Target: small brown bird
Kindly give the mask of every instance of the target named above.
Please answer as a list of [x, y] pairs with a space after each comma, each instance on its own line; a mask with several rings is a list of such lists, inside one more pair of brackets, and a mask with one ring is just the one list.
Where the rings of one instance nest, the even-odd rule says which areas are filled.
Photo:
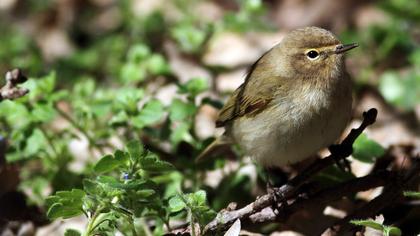
[[222, 109], [216, 122], [216, 127], [225, 127], [225, 133], [206, 148], [196, 160], [200, 160], [213, 155], [219, 147], [238, 143], [246, 154], [265, 167], [278, 166], [299, 162], [315, 153], [321, 149], [332, 144], [337, 140], [349, 121], [351, 116], [352, 101], [351, 82], [345, 67], [343, 53], [358, 46], [354, 43], [344, 45], [330, 31], [316, 27], [308, 27], [292, 31], [284, 37], [282, 41], [264, 54], [251, 66], [243, 84], [237, 88]]

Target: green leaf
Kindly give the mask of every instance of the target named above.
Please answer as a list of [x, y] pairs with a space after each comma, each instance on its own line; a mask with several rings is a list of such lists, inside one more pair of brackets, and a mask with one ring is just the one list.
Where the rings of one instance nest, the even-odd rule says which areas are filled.
[[37, 129], [34, 129], [32, 133], [27, 140], [26, 145], [24, 151], [23, 151], [25, 155], [29, 156], [37, 154], [40, 150], [46, 147], [47, 143], [46, 138], [43, 133], [40, 129], [36, 128]]
[[163, 104], [158, 100], [151, 100], [141, 109], [138, 116], [132, 118], [131, 121], [134, 127], [138, 128], [142, 128], [156, 123], [160, 121], [163, 117], [165, 113]]
[[[135, 180], [131, 180], [125, 183], [121, 184], [116, 184], [112, 186], [112, 187], [120, 189], [129, 190], [136, 190], [140, 188], [143, 188], [143, 186], [146, 186], [147, 182], [148, 181], [136, 179]], [[145, 188], [144, 190], [146, 190]]]
[[18, 129], [16, 130], [23, 128], [27, 126], [31, 123], [30, 114], [27, 108], [22, 104], [15, 101], [5, 100], [0, 103], [0, 117], [4, 117], [5, 118], [7, 122], [14, 129]]
[[45, 200], [45, 204], [48, 206], [50, 206], [60, 201], [60, 197], [55, 195], [50, 195], [52, 196], [48, 196]]
[[132, 82], [138, 82], [143, 81], [146, 77], [146, 73], [145, 69], [138, 64], [130, 62], [128, 63], [127, 63], [122, 66], [120, 75], [122, 80], [127, 83]]
[[407, 197], [420, 198], [420, 192], [412, 191], [406, 191], [402, 194], [405, 194], [403, 195]]
[[247, 0], [243, 1], [246, 3], [243, 4], [246, 11], [255, 12], [253, 11], [258, 11], [262, 8], [262, 4], [261, 0]]
[[202, 190], [198, 190], [200, 191], [184, 195], [187, 202], [187, 206], [193, 211], [195, 216], [197, 216], [197, 219], [200, 224], [200, 225], [204, 225], [214, 218], [216, 214], [213, 210], [208, 207], [206, 197], [206, 192]]
[[111, 118], [109, 122], [110, 125], [118, 125], [123, 124], [129, 120], [129, 118], [126, 112], [124, 111], [120, 111], [120, 112], [113, 116]]
[[81, 50], [77, 51], [68, 59], [71, 63], [76, 65], [78, 67], [87, 70], [98, 66], [100, 60], [102, 62], [98, 51], [93, 48], [86, 48], [85, 50]]
[[173, 129], [171, 134], [170, 135], [170, 139], [173, 145], [174, 144], [175, 145], [182, 141], [185, 141], [189, 143], [192, 143], [194, 139], [193, 138], [189, 131], [190, 129], [190, 124], [185, 122], [183, 122], [181, 123], [176, 125]]
[[175, 196], [171, 198], [170, 197], [169, 204], [170, 212], [178, 212], [186, 208], [186, 204], [185, 203], [180, 196]]
[[48, 98], [49, 102], [53, 103], [57, 101], [64, 100], [69, 97], [69, 93], [70, 94], [68, 90], [59, 90], [61, 91], [57, 91], [51, 94], [50, 94]]
[[212, 220], [216, 217], [217, 213], [213, 210], [207, 207], [206, 207], [197, 213], [198, 217], [199, 224], [202, 225], [206, 225]]
[[80, 79], [80, 81], [75, 84], [73, 88], [74, 93], [77, 94], [82, 97], [90, 97], [94, 94], [95, 90], [96, 87], [94, 78], [86, 76], [82, 76]]
[[206, 203], [206, 192], [204, 190], [200, 190], [196, 192], [195, 192], [192, 196], [193, 199], [197, 206], [198, 205], [205, 205]]
[[167, 198], [176, 194], [182, 189], [182, 186], [184, 182], [184, 175], [179, 172], [175, 171], [171, 171], [169, 172], [161, 173], [161, 174], [157, 176], [152, 178], [152, 180], [158, 184], [164, 184], [165, 188], [163, 196], [165, 198]]
[[344, 181], [349, 180], [355, 177], [351, 172], [346, 172], [341, 170], [339, 167], [335, 166], [329, 166], [322, 171], [316, 175], [316, 180], [326, 186], [336, 184]]
[[115, 186], [121, 184], [121, 182], [117, 179], [111, 176], [107, 176], [101, 175], [102, 176], [98, 176], [96, 179], [97, 182], [104, 185]]
[[115, 178], [110, 176], [98, 176], [97, 178], [97, 182], [106, 186], [107, 187], [122, 190], [136, 190], [147, 184], [148, 183], [144, 180], [139, 180], [137, 179], [125, 182], [122, 182]]
[[159, 54], [154, 54], [148, 58], [147, 63], [146, 65], [151, 74], [156, 75], [163, 75], [168, 73], [169, 71], [170, 73], [170, 68], [168, 64], [163, 56]]
[[64, 236], [81, 236], [81, 234], [78, 230], [72, 229], [66, 229], [65, 234], [64, 232]]
[[155, 192], [153, 189], [141, 189], [143, 190], [136, 191], [136, 197], [141, 199], [142, 198], [146, 198], [151, 196], [156, 193]]
[[85, 195], [85, 193], [83, 190], [79, 189], [73, 189], [70, 191], [57, 191], [55, 195], [63, 199], [60, 200], [72, 201], [72, 202], [76, 201], [80, 201], [80, 203], [82, 199]]
[[172, 121], [183, 121], [194, 115], [197, 109], [195, 105], [191, 103], [184, 102], [179, 99], [174, 99], [170, 107], [170, 116], [169, 116]]
[[140, 158], [143, 154], [144, 150], [142, 144], [137, 140], [133, 140], [129, 142], [128, 142], [126, 146], [126, 148], [132, 161], [134, 161]]
[[193, 193], [187, 194], [185, 196], [186, 199], [189, 205], [190, 205], [193, 207], [207, 206], [206, 205], [206, 192], [202, 190], [200, 190], [198, 191]]
[[380, 82], [379, 89], [386, 100], [393, 102], [398, 100], [400, 97], [404, 95], [404, 88], [397, 74], [393, 72], [387, 72], [382, 75], [381, 78]]
[[399, 228], [391, 226], [385, 226], [383, 232], [385, 236], [401, 236], [402, 234], [401, 230]]
[[383, 231], [384, 227], [381, 223], [376, 222], [373, 220], [352, 220], [349, 222], [355, 225], [369, 227], [378, 230]]
[[136, 44], [129, 49], [128, 54], [128, 60], [132, 62], [138, 63], [142, 61], [147, 58], [150, 54], [150, 50], [146, 45], [142, 44]]
[[410, 54], [410, 58], [409, 59], [412, 64], [418, 66], [420, 66], [420, 49], [416, 49], [415, 51]]
[[50, 206], [47, 212], [48, 218], [52, 219], [56, 219], [61, 217], [65, 219], [73, 217], [82, 214], [83, 199], [86, 195], [84, 191], [79, 189], [74, 189], [70, 191], [58, 191], [55, 195], [48, 197], [46, 201]]
[[381, 93], [387, 101], [397, 106], [407, 109], [413, 109], [416, 105], [420, 99], [420, 94], [418, 89], [420, 85], [420, 74], [414, 70], [413, 70], [408, 73], [403, 75], [399, 75], [394, 72], [386, 72], [382, 75], [380, 80], [379, 89]]
[[185, 84], [184, 85], [180, 85], [179, 90], [180, 88], [180, 93], [188, 93], [192, 95], [193, 96], [195, 96], [202, 92], [206, 91], [209, 87], [209, 83], [207, 79], [205, 78], [194, 78], [190, 80]]
[[193, 53], [198, 52], [201, 48], [201, 46], [204, 42], [206, 38], [206, 32], [190, 24], [186, 23], [182, 24], [180, 24], [171, 29], [171, 35], [177, 42], [180, 46], [182, 50], [186, 52]]
[[56, 112], [54, 108], [53, 108], [51, 104], [36, 104], [35, 106], [34, 104], [34, 108], [32, 111], [32, 116], [34, 121], [44, 122], [48, 122], [55, 118]]
[[39, 97], [47, 97], [51, 94], [52, 94], [55, 87], [56, 79], [56, 73], [57, 72], [53, 71], [47, 75], [38, 79], [34, 78], [31, 78], [25, 83], [21, 86], [30, 90], [30, 92], [28, 96], [30, 100], [34, 100]]
[[357, 159], [363, 162], [371, 163], [375, 162], [375, 159], [384, 155], [385, 151], [385, 150], [381, 145], [374, 141], [368, 138], [365, 134], [361, 134], [356, 140], [353, 146], [354, 151], [353, 152], [352, 156]]
[[141, 159], [140, 162], [141, 169], [151, 172], [160, 172], [169, 171], [174, 169], [173, 165], [168, 162], [163, 161], [159, 160], [157, 156], [154, 154], [148, 154], [148, 155]]
[[98, 192], [98, 187], [97, 183], [89, 179], [84, 179], [83, 182], [83, 187], [86, 193], [90, 194], [91, 195], [96, 195]]
[[[124, 152], [120, 150], [116, 150], [114, 153], [114, 155], [115, 159], [119, 160], [121, 162], [127, 163], [128, 159], [129, 161], [130, 155], [128, 152]], [[142, 146], [140, 146], [141, 150], [141, 152], [143, 152], [142, 150]]]
[[111, 171], [119, 167], [120, 166], [126, 164], [122, 161], [124, 160], [119, 160], [115, 158], [114, 157], [114, 156], [107, 154], [109, 155], [106, 155], [99, 160], [94, 167], [94, 171], [98, 173], [103, 173]]
[[143, 91], [139, 89], [133, 88], [123, 88], [117, 90], [115, 96], [114, 104], [118, 110], [119, 109], [125, 110], [131, 112], [135, 112], [137, 109], [137, 104], [139, 101], [143, 96]]
[[83, 213], [81, 208], [76, 208], [72, 206], [67, 206], [61, 203], [54, 203], [49, 209], [47, 212], [47, 216], [48, 218], [53, 220], [61, 217], [64, 219], [66, 219], [74, 217], [82, 214]]

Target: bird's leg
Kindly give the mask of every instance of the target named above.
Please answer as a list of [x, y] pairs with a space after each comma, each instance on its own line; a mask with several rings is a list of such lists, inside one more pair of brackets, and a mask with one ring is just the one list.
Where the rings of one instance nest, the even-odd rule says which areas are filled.
[[351, 172], [351, 168], [349, 160], [345, 159], [347, 158], [344, 158], [352, 154], [353, 150], [352, 146], [348, 145], [339, 144], [335, 144], [330, 146], [329, 145], [329, 150], [331, 154], [332, 154], [337, 165], [340, 169], [347, 172]]
[[286, 197], [279, 191], [278, 192], [279, 186], [280, 186], [287, 183], [287, 177], [284, 172], [277, 168], [267, 168], [265, 169], [266, 177], [266, 183], [267, 193], [273, 195], [273, 201], [272, 208], [274, 212], [279, 210], [279, 206], [286, 206], [288, 205]]
[[272, 192], [273, 198], [273, 202], [272, 207], [273, 211], [277, 216], [280, 211], [281, 206], [284, 210], [284, 207], [288, 206], [288, 202], [286, 196], [280, 191], [277, 190], [279, 189], [272, 189], [273, 193]]

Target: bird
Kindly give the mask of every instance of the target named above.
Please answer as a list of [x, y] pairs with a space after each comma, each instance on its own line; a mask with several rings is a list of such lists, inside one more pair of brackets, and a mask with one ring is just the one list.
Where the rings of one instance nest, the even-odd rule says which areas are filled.
[[196, 159], [197, 162], [216, 155], [219, 150], [237, 143], [245, 154], [264, 167], [270, 168], [280, 167], [300, 162], [313, 155], [323, 148], [333, 144], [337, 141], [350, 120], [352, 108], [352, 83], [345, 66], [344, 57], [345, 52], [357, 47], [357, 43], [344, 44], [331, 32], [322, 28], [311, 26], [293, 30], [284, 36], [280, 42], [266, 52], [249, 67], [244, 81], [233, 93], [219, 112], [218, 117], [215, 123], [216, 127], [224, 127], [225, 131], [221, 136], [216, 138]]

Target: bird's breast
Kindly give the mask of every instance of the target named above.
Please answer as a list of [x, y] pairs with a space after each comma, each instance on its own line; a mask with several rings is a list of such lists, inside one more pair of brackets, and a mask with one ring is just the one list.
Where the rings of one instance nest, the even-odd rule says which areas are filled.
[[306, 90], [299, 99], [293, 99], [282, 97], [274, 99], [272, 104], [262, 112], [253, 117], [241, 117], [233, 122], [230, 132], [235, 141], [244, 149], [246, 154], [252, 157], [265, 166], [279, 166], [300, 161], [315, 153], [322, 148], [332, 144], [340, 135], [350, 118], [351, 106], [351, 91], [349, 87], [346, 91], [342, 91], [338, 98], [319, 90]]

